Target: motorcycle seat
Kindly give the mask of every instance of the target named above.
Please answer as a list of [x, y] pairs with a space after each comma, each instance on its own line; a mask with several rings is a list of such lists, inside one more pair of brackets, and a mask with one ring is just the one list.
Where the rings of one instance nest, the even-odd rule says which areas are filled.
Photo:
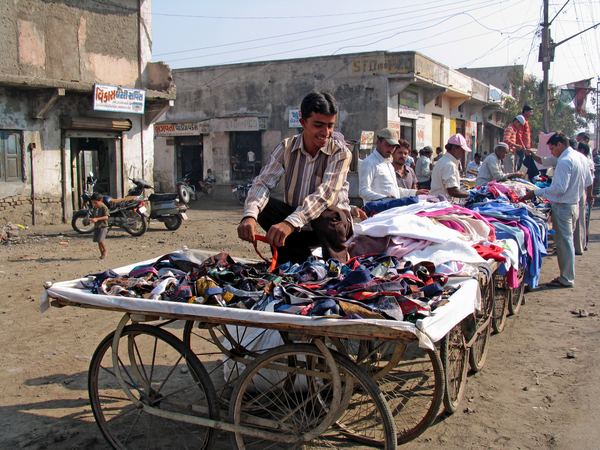
[[138, 198], [137, 196], [129, 196], [119, 199], [112, 199], [112, 197], [109, 201], [109, 208], [113, 208], [126, 206], [135, 203]]
[[169, 201], [173, 201], [177, 199], [178, 195], [177, 193], [154, 193], [149, 196], [149, 201], [152, 202]]

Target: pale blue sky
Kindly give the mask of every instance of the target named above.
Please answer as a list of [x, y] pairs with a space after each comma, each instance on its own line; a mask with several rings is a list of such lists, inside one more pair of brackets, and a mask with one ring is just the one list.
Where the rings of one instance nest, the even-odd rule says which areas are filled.
[[[523, 64], [528, 72], [542, 79], [541, 65], [538, 61], [539, 32], [542, 19], [542, 0], [398, 0], [343, 0], [318, 1], [314, 0], [221, 0], [217, 1], [179, 0], [153, 0], [153, 61], [166, 61], [172, 68], [191, 67], [380, 50], [395, 51], [415, 50], [452, 68]], [[594, 87], [600, 72], [600, 26], [558, 46], [549, 82], [558, 85], [594, 77]], [[600, 21], [600, 0], [550, 0], [550, 20], [566, 5], [550, 26], [554, 41], [559, 42]]]

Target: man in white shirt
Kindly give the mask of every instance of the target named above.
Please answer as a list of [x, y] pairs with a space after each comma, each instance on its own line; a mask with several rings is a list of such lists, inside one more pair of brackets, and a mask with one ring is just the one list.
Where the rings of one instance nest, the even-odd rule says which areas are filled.
[[487, 185], [490, 181], [496, 181], [501, 182], [509, 179], [523, 177], [526, 175], [520, 172], [505, 174], [503, 170], [503, 162], [508, 152], [509, 148], [508, 144], [500, 141], [496, 146], [493, 153], [487, 156], [482, 164], [476, 179], [475, 186], [477, 188]]
[[476, 178], [481, 167], [482, 161], [481, 154], [477, 152], [478, 153], [475, 153], [473, 161], [472, 161], [467, 164], [466, 171], [466, 178], [471, 179], [472, 179]]
[[575, 277], [575, 252], [573, 238], [573, 229], [579, 214], [579, 202], [585, 191], [591, 196], [592, 180], [591, 173], [584, 160], [574, 149], [570, 148], [568, 139], [563, 133], [556, 133], [548, 139], [548, 145], [552, 153], [558, 159], [551, 186], [539, 189], [531, 190], [523, 196], [521, 200], [527, 200], [537, 196], [549, 199], [552, 203], [552, 213], [551, 217], [554, 233], [554, 240], [556, 247], [560, 276], [546, 284], [550, 287], [573, 287]]
[[371, 201], [381, 200], [387, 198], [397, 198], [418, 195], [428, 192], [420, 190], [399, 188], [397, 183], [395, 170], [393, 166], [391, 156], [399, 144], [397, 135], [395, 131], [389, 128], [381, 129], [377, 134], [376, 151], [372, 152], [369, 156], [364, 159], [359, 168], [359, 195], [363, 200], [365, 204]]
[[417, 177], [419, 188], [426, 189], [430, 189], [431, 185], [431, 176], [432, 162], [430, 158], [433, 153], [433, 149], [429, 146], [425, 146], [420, 152], [421, 156], [417, 161], [415, 167], [415, 172]]
[[468, 152], [472, 150], [467, 146], [465, 138], [459, 133], [452, 136], [451, 137], [445, 147], [447, 152], [438, 160], [433, 169], [431, 180], [431, 195], [443, 195], [449, 199], [453, 197], [456, 198], [465, 198], [469, 196], [469, 192], [460, 189], [460, 176], [459, 169], [460, 159]]

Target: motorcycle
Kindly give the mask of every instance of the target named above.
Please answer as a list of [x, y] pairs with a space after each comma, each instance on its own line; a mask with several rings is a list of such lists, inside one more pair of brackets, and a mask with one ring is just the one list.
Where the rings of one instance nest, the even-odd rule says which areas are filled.
[[245, 206], [245, 202], [249, 191], [252, 186], [253, 181], [249, 179], [246, 184], [236, 183], [232, 184], [232, 192], [241, 206]]
[[[180, 228], [183, 221], [188, 219], [186, 212], [188, 208], [186, 205], [178, 202], [178, 193], [152, 193], [148, 198], [150, 205], [150, 211], [149, 220], [157, 220], [164, 223], [167, 229], [174, 231]], [[128, 195], [145, 195], [145, 189], [155, 189], [143, 179], [136, 178], [131, 180], [136, 186], [129, 191]]]
[[[133, 236], [141, 236], [146, 232], [148, 225], [148, 215], [143, 194], [138, 194], [122, 199], [113, 199], [109, 196], [104, 196], [103, 201], [109, 210], [108, 228], [119, 227], [128, 233]], [[81, 234], [93, 233], [94, 228], [94, 224], [89, 221], [93, 207], [91, 199], [94, 187], [97, 181], [90, 171], [86, 184], [90, 187], [81, 195], [82, 205], [82, 209], [78, 211], [74, 212], [71, 224], [74, 230]]]
[[191, 173], [188, 173], [178, 180], [176, 185], [180, 200], [184, 202], [185, 204], [189, 204], [190, 200], [195, 201], [197, 198], [195, 186], [190, 182]]

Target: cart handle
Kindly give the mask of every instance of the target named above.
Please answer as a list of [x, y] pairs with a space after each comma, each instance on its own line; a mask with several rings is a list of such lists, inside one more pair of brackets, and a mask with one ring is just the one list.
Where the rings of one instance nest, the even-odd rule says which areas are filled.
[[254, 238], [255, 238], [253, 242], [254, 248], [256, 252], [265, 262], [270, 263], [269, 272], [273, 272], [277, 264], [278, 252], [276, 246], [271, 246], [273, 257], [271, 261], [262, 256], [258, 249], [257, 245], [257, 241], [267, 242], [266, 237], [261, 235], [255, 235]]

